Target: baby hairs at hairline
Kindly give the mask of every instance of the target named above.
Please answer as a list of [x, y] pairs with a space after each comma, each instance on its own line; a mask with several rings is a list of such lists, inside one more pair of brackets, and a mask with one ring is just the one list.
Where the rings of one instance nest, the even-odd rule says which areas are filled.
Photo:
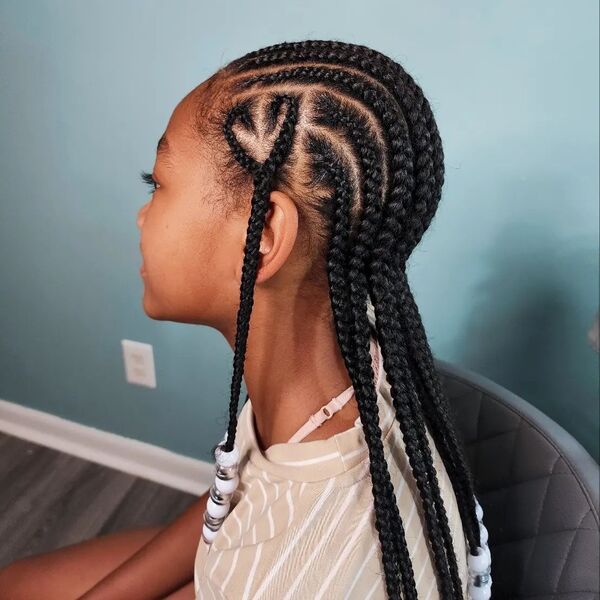
[[[416, 584], [403, 527], [384, 454], [370, 355], [370, 332], [366, 308], [369, 301], [373, 304], [379, 341], [396, 414], [423, 508], [441, 597], [448, 600], [464, 597], [447, 517], [425, 429], [427, 423], [452, 483], [471, 556], [481, 555], [487, 540], [480, 538], [481, 508], [475, 496], [474, 485], [436, 369], [422, 321], [407, 279], [406, 262], [432, 220], [440, 200], [444, 177], [443, 147], [432, 111], [419, 86], [397, 62], [365, 46], [339, 42], [314, 40], [273, 45], [247, 54], [223, 67], [209, 81], [208, 90], [217, 89], [210, 104], [219, 108], [198, 110], [197, 129], [212, 138], [232, 187], [252, 186], [251, 210], [246, 239], [235, 344], [228, 427], [222, 450], [229, 453], [234, 448], [238, 408], [262, 232], [272, 190], [280, 188], [298, 201], [298, 211], [308, 229], [313, 247], [326, 249], [320, 258], [326, 270], [337, 338], [355, 393], [369, 455], [376, 525], [382, 550], [387, 595], [391, 599], [417, 599]], [[468, 583], [475, 596], [478, 587], [492, 580], [484, 577]]]

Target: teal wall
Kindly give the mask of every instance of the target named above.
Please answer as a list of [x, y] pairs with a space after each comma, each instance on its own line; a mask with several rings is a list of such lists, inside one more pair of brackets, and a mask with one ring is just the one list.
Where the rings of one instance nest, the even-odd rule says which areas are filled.
[[[529, 400], [573, 433], [598, 460], [598, 358], [585, 337], [598, 305], [598, 0], [506, 2], [356, 1], [253, 2], [1, 0], [0, 11], [0, 398], [210, 461], [209, 449], [225, 432], [232, 350], [215, 330], [149, 319], [143, 312], [136, 213], [147, 197], [138, 172], [152, 168], [156, 143], [175, 105], [187, 92], [228, 61], [248, 51], [279, 41], [332, 38], [369, 45], [400, 61], [422, 86], [435, 112], [445, 145], [446, 181], [439, 211], [410, 265], [409, 275], [435, 354], [480, 372]], [[120, 342], [123, 337], [153, 344], [157, 369], [157, 390], [126, 384]]]

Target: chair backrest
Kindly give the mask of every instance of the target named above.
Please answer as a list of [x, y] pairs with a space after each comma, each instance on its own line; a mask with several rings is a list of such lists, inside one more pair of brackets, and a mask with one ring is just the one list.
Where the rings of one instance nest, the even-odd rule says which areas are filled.
[[531, 404], [481, 375], [444, 361], [436, 360], [435, 364], [455, 415], [455, 419], [473, 475], [477, 496], [484, 511], [484, 522], [489, 532], [489, 545], [492, 556], [492, 599], [571, 600], [598, 599], [600, 591], [599, 578], [599, 466], [584, 448], [563, 428]]

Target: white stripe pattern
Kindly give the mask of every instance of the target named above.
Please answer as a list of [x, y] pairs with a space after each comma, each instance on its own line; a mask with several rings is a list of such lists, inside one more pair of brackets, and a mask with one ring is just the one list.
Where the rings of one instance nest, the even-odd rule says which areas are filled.
[[278, 461], [277, 464], [289, 466], [296, 466], [294, 467], [313, 465], [323, 463], [331, 460], [336, 459], [340, 456], [338, 452], [333, 452], [335, 453], [330, 453], [324, 456], [301, 460], [295, 461]]
[[334, 480], [331, 478], [325, 488], [304, 522], [294, 537], [288, 545], [283, 551], [275, 564], [271, 566], [267, 574], [260, 587], [257, 591], [254, 600], [258, 600], [262, 595], [270, 582], [277, 573], [288, 556], [294, 548], [306, 530], [319, 513], [320, 509], [334, 489]]
[[261, 554], [263, 544], [261, 542], [257, 547], [253, 563], [247, 581], [242, 600], [247, 600], [254, 580], [256, 570]]
[[346, 489], [348, 493], [342, 504], [337, 512], [337, 516], [331, 521], [329, 526], [321, 538], [321, 540], [317, 543], [308, 559], [304, 562], [304, 566], [300, 570], [291, 585], [283, 600], [289, 600], [290, 597], [302, 580], [306, 571], [310, 568], [314, 561], [315, 557], [319, 552], [324, 544], [328, 543], [330, 540], [330, 536], [337, 526], [350, 502], [354, 499], [353, 492], [354, 485]]

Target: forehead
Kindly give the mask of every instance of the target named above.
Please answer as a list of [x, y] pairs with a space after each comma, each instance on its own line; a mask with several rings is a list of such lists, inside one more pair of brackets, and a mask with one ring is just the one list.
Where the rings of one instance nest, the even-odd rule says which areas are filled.
[[172, 114], [165, 130], [158, 141], [156, 152], [157, 156], [157, 160], [166, 165], [172, 167], [179, 162], [187, 160], [193, 157], [197, 157], [199, 143], [198, 138], [194, 131], [194, 105], [191, 98], [188, 95], [177, 105]]

